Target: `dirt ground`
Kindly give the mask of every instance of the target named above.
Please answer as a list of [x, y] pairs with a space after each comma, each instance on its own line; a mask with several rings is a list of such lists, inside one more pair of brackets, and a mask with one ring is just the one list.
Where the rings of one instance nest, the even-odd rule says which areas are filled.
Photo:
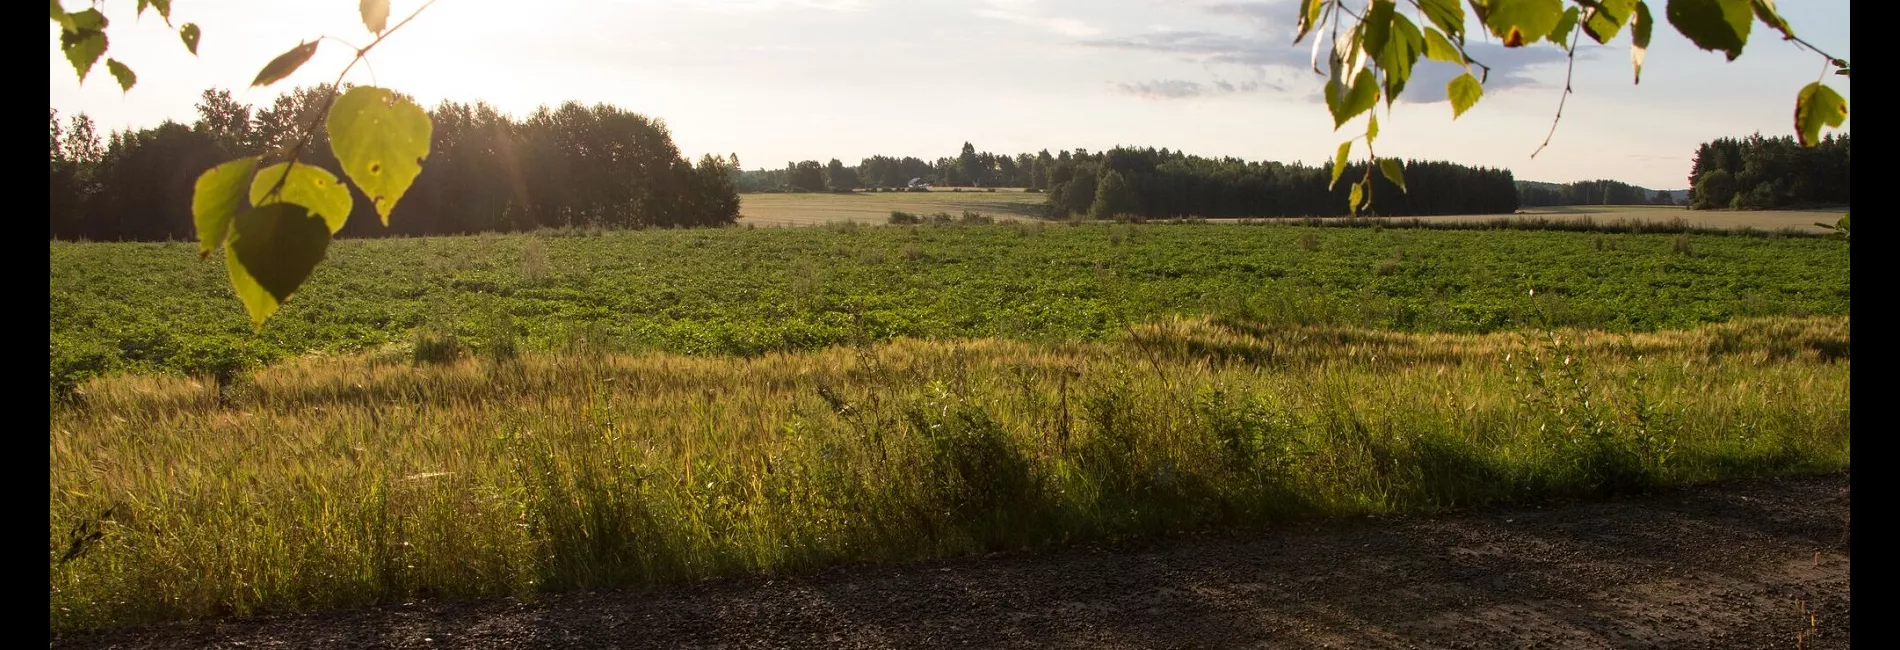
[[900, 565], [840, 567], [801, 577], [723, 579], [650, 592], [605, 592], [471, 602], [421, 602], [364, 610], [168, 626], [54, 641], [53, 648], [1290, 648], [1849, 648], [1849, 482], [1846, 476], [1742, 482], [1601, 501], [1478, 511], [1440, 517], [1345, 521], [1256, 532], [1180, 537], [1152, 545], [1073, 549]]

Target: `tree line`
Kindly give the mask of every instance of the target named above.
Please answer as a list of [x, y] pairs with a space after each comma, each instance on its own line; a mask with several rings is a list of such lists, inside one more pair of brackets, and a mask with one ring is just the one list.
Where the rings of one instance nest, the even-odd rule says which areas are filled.
[[1518, 181], [1519, 200], [1521, 207], [1609, 205], [1674, 205], [1678, 202], [1670, 191], [1648, 189], [1612, 180], [1589, 180], [1564, 184]]
[[[735, 171], [734, 184], [741, 192], [806, 192], [909, 188], [913, 180], [932, 185], [1021, 188], [1050, 193], [1044, 205], [1050, 217], [1083, 214], [1150, 218], [1211, 217], [1337, 216], [1347, 215], [1348, 182], [1332, 183], [1332, 162], [1318, 166], [1195, 156], [1167, 149], [1118, 147], [1101, 153], [1083, 149], [1006, 155], [978, 152], [966, 141], [957, 157], [942, 157], [933, 162], [914, 157], [872, 156], [852, 167], [834, 158], [824, 165], [814, 160], [788, 162], [785, 168]], [[1518, 191], [1510, 170], [1473, 167], [1440, 161], [1405, 161], [1406, 192], [1378, 173], [1373, 187], [1375, 212], [1387, 215], [1510, 213], [1519, 206]], [[1358, 178], [1364, 174], [1365, 163], [1349, 163], [1342, 177]]]
[[[681, 155], [663, 122], [605, 104], [588, 107], [574, 101], [516, 118], [481, 102], [469, 104], [444, 101], [429, 112], [433, 125], [428, 161], [387, 228], [370, 201], [359, 194], [342, 236], [431, 235], [591, 226], [622, 228], [732, 225], [737, 220], [740, 204], [732, 181], [737, 157], [705, 155], [696, 166]], [[298, 127], [324, 108], [326, 89], [298, 87], [260, 108], [238, 103], [227, 89], [203, 91], [194, 124], [168, 121], [152, 128], [116, 130], [102, 136], [96, 124], [82, 112], [63, 121], [56, 109], [50, 112], [51, 153], [50, 234], [55, 239], [124, 240], [189, 240], [195, 237], [190, 203], [198, 172], [225, 160], [294, 147]], [[301, 155], [302, 161], [337, 170], [320, 118]]]
[[[1160, 149], [1119, 147], [1105, 152], [1091, 153], [1081, 150], [1057, 156], [1045, 180], [1049, 193], [1046, 203], [1049, 216], [1059, 218], [1082, 213], [1098, 219], [1128, 216], [1147, 218], [1347, 216], [1351, 180], [1365, 176], [1365, 162], [1348, 163], [1334, 184], [1334, 162], [1316, 166], [1294, 163], [1245, 161], [1237, 158], [1208, 158]], [[1403, 161], [1404, 190], [1381, 174], [1372, 174], [1372, 212], [1384, 216], [1511, 213], [1519, 206], [1513, 174], [1507, 169], [1478, 168], [1444, 161]]]
[[1818, 206], [1850, 205], [1850, 161], [1849, 134], [1831, 132], [1812, 147], [1803, 147], [1793, 136], [1765, 137], [1757, 133], [1745, 138], [1723, 138], [1699, 145], [1692, 167], [1690, 180], [1694, 189], [1692, 209], [1763, 209]]
[[977, 151], [967, 141], [957, 157], [942, 157], [929, 161], [915, 157], [894, 157], [879, 155], [861, 159], [854, 167], [834, 158], [822, 164], [815, 160], [788, 162], [784, 168], [747, 170], [735, 172], [734, 183], [740, 192], [840, 192], [861, 189], [906, 189], [914, 182], [933, 185], [992, 188], [999, 187], [1043, 189], [1048, 166], [1055, 161], [1049, 153], [1008, 155]]

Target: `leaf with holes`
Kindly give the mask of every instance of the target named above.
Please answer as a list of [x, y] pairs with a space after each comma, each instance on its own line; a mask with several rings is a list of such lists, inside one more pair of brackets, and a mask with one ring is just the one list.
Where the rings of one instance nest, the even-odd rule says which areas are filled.
[[1401, 191], [1409, 193], [1406, 186], [1403, 174], [1403, 167], [1401, 161], [1391, 158], [1388, 158], [1379, 160], [1379, 165], [1382, 173], [1387, 179], [1399, 187]]
[[385, 30], [390, 9], [388, 0], [361, 0], [359, 8], [364, 25], [373, 33], [380, 34]]
[[300, 205], [279, 202], [247, 210], [234, 220], [230, 241], [226, 249], [227, 272], [236, 293], [245, 305], [256, 328], [261, 329], [262, 325], [309, 277], [323, 257], [331, 240], [330, 233], [322, 220], [311, 215]]
[[1724, 52], [1730, 62], [1740, 55], [1747, 40], [1754, 15], [1750, 0], [1669, 0], [1666, 7], [1666, 19], [1702, 50]]
[[1463, 8], [1456, 0], [1419, 0], [1418, 5], [1430, 22], [1459, 43], [1464, 43], [1464, 34], [1465, 18]]
[[[296, 204], [323, 218], [332, 234], [338, 232], [346, 223], [353, 205], [353, 198], [348, 189], [330, 172], [320, 167], [299, 163], [290, 168], [289, 177], [285, 177], [285, 163], [279, 163], [258, 171], [251, 183], [250, 198], [252, 205], [261, 206], [280, 201]], [[275, 198], [270, 196], [271, 189], [281, 180], [285, 183]]]
[[1818, 143], [1821, 129], [1823, 125], [1837, 128], [1843, 124], [1848, 114], [1846, 101], [1832, 89], [1818, 82], [1813, 82], [1802, 89], [1798, 96], [1795, 117], [1796, 131], [1802, 146], [1811, 147]]
[[336, 100], [326, 121], [333, 153], [348, 176], [372, 202], [386, 227], [392, 211], [419, 173], [430, 149], [432, 124], [426, 112], [411, 101], [383, 88], [365, 86], [351, 89]]
[[247, 209], [245, 188], [247, 180], [251, 178], [260, 158], [254, 156], [241, 158], [224, 163], [202, 173], [195, 182], [192, 204], [193, 219], [200, 242], [199, 252], [201, 259], [223, 244], [227, 236], [232, 221], [239, 212]]
[[200, 29], [195, 23], [185, 23], [179, 30], [180, 37], [189, 51], [195, 56], [201, 34]]
[[321, 41], [314, 41], [303, 43], [275, 58], [260, 71], [254, 80], [252, 86], [268, 86], [292, 74], [302, 65], [309, 60], [316, 50]]
[[1447, 88], [1448, 97], [1454, 110], [1454, 120], [1459, 117], [1477, 103], [1483, 92], [1482, 87], [1477, 79], [1466, 73], [1449, 82]]
[[82, 84], [91, 68], [105, 52], [108, 46], [108, 41], [104, 30], [109, 22], [96, 9], [88, 9], [84, 11], [68, 14], [68, 18], [74, 27], [70, 29], [62, 29], [60, 40], [62, 51], [75, 69]]
[[107, 58], [107, 67], [109, 71], [122, 88], [122, 92], [129, 92], [129, 89], [135, 85], [136, 81], [136, 76], [129, 67], [115, 59]]
[[1600, 44], [1606, 44], [1617, 35], [1630, 18], [1635, 5], [1635, 0], [1600, 0], [1595, 7], [1586, 12], [1583, 22], [1585, 33]]
[[1487, 6], [1487, 10], [1483, 20], [1492, 33], [1502, 39], [1506, 47], [1520, 47], [1534, 43], [1551, 33], [1563, 17], [1564, 11], [1560, 0], [1493, 0]]
[[1344, 172], [1348, 158], [1350, 153], [1351, 141], [1349, 140], [1340, 144], [1337, 150], [1334, 160], [1334, 164], [1328, 188], [1330, 190], [1334, 188]]

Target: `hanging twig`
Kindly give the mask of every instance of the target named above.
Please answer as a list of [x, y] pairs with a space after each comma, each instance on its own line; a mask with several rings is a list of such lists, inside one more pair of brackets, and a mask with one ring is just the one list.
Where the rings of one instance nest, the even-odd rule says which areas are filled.
[[1581, 30], [1573, 32], [1573, 39], [1568, 51], [1568, 61], [1565, 84], [1559, 106], [1551, 128], [1543, 144], [1530, 155], [1533, 159], [1548, 146], [1559, 124], [1568, 95], [1572, 93], [1572, 80], [1574, 71], [1575, 49], [1579, 41]]

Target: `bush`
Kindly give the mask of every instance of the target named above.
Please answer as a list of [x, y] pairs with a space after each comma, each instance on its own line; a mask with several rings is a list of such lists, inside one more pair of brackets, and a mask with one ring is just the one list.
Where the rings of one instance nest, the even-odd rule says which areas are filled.
[[1694, 251], [1688, 234], [1679, 234], [1672, 240], [1672, 250], [1674, 253], [1686, 256], [1694, 256]]
[[412, 353], [413, 362], [418, 365], [448, 363], [458, 360], [466, 352], [465, 347], [457, 335], [451, 331], [425, 328], [417, 332]]
[[922, 218], [917, 215], [901, 211], [893, 211], [889, 214], [888, 223], [894, 225], [903, 225], [918, 224], [922, 222]]
[[963, 212], [959, 222], [963, 225], [989, 225], [994, 224], [994, 219], [989, 216], [967, 210]]
[[1732, 175], [1727, 171], [1718, 169], [1706, 173], [1698, 180], [1694, 189], [1695, 200], [1693, 209], [1715, 209], [1730, 206], [1736, 194], [1736, 184]]

